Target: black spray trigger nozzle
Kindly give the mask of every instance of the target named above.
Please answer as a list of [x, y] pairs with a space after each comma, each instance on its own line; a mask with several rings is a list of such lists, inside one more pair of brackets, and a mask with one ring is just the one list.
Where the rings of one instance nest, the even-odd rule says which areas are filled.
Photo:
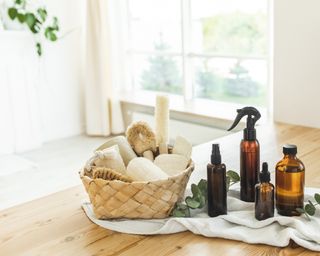
[[247, 115], [247, 126], [246, 128], [250, 129], [254, 129], [254, 126], [257, 120], [259, 120], [261, 116], [260, 112], [255, 108], [253, 107], [245, 107], [241, 109], [237, 109], [237, 113], [238, 113], [232, 125], [228, 130], [229, 131], [236, 127], [242, 118], [243, 117]]

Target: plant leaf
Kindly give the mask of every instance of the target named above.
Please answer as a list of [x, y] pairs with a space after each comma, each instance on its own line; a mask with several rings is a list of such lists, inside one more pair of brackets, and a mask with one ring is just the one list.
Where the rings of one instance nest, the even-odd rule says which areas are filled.
[[34, 14], [29, 12], [25, 14], [25, 21], [30, 29], [33, 30], [31, 29], [35, 26], [36, 22], [36, 18]]
[[36, 46], [38, 56], [41, 56], [42, 54], [42, 47], [40, 43], [38, 42], [37, 41]]
[[15, 4], [20, 5], [24, 4], [25, 2], [25, 0], [15, 0]]
[[229, 190], [231, 181], [229, 176], [227, 176], [226, 179], [226, 186], [228, 192]]
[[307, 204], [304, 209], [305, 209], [305, 212], [311, 216], [313, 216], [315, 214], [315, 210], [316, 210], [314, 206], [311, 204]]
[[21, 13], [19, 13], [18, 12], [17, 17], [20, 23], [24, 23], [25, 21], [25, 15]]
[[186, 198], [185, 201], [188, 207], [191, 207], [189, 208], [195, 209], [199, 207], [200, 205], [200, 201], [199, 201], [194, 198], [191, 198], [190, 196]]
[[226, 174], [229, 178], [230, 176], [230, 180], [234, 182], [238, 182], [240, 181], [240, 177], [238, 173], [234, 171], [230, 170], [228, 170]]
[[206, 201], [207, 199], [207, 180], [203, 179], [201, 179], [198, 184], [198, 188], [200, 189], [202, 196], [204, 196]]
[[320, 194], [319, 193], [315, 193], [314, 198], [319, 205], [320, 203]]
[[174, 217], [190, 217], [190, 211], [187, 205], [185, 205], [181, 203], [177, 203], [171, 214]]
[[191, 190], [194, 197], [196, 197], [200, 195], [201, 193], [201, 192], [197, 185], [196, 184], [192, 184], [191, 186]]
[[8, 15], [12, 21], [13, 20], [17, 17], [18, 12], [16, 8], [12, 7], [8, 9]]
[[44, 33], [46, 38], [51, 41], [56, 41], [57, 39], [57, 37], [52, 28], [53, 27], [48, 27], [46, 28]]
[[42, 22], [46, 22], [45, 21], [47, 17], [47, 13], [46, 9], [42, 8], [38, 8], [37, 12]]

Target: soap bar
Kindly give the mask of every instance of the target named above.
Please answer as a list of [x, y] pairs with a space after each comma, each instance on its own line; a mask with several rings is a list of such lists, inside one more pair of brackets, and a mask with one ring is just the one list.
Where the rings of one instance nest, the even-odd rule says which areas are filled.
[[173, 154], [177, 154], [185, 156], [188, 160], [191, 158], [192, 148], [192, 144], [185, 138], [181, 136], [177, 136], [177, 137], [174, 144], [172, 152]]
[[170, 176], [176, 175], [177, 174], [186, 169], [187, 166], [189, 161], [185, 156], [176, 154], [162, 154], [158, 156], [154, 159], [154, 164], [161, 168], [162, 172], [163, 171]]
[[127, 166], [130, 161], [137, 156], [130, 145], [127, 140], [124, 136], [117, 136], [112, 138], [111, 138], [98, 148], [97, 147], [96, 151], [102, 150], [106, 148], [110, 147], [114, 145], [118, 145], [120, 154], [122, 158], [125, 165]]
[[164, 179], [168, 178], [168, 175], [152, 162], [149, 160], [143, 157], [139, 157], [134, 159], [130, 161], [127, 168], [126, 175], [130, 177], [135, 181], [151, 181]]
[[125, 166], [122, 158], [119, 152], [119, 148], [118, 145], [117, 145], [112, 146], [112, 147], [101, 150], [96, 151], [94, 157], [92, 164], [95, 166], [100, 167], [106, 167], [114, 170], [119, 172], [123, 174], [125, 174], [126, 167]]

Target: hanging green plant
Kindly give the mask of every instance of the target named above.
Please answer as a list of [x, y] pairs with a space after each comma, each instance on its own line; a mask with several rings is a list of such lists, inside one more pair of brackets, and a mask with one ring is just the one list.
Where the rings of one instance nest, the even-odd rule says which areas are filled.
[[57, 17], [53, 17], [49, 23], [48, 18], [48, 13], [45, 7], [39, 7], [34, 11], [28, 10], [27, 5], [27, 0], [15, 0], [12, 6], [8, 8], [8, 15], [11, 20], [15, 20], [20, 23], [26, 25], [33, 34], [38, 35], [36, 42], [36, 49], [38, 56], [41, 56], [43, 51], [41, 41], [41, 34], [49, 41], [53, 42], [58, 40], [57, 32], [59, 31], [59, 23]]

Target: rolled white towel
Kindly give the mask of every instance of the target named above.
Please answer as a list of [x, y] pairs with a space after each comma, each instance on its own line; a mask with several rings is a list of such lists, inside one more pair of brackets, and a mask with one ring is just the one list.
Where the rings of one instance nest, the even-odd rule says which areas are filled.
[[161, 168], [161, 170], [165, 172], [167, 175], [172, 176], [177, 174], [181, 172], [186, 169], [187, 166], [189, 161], [185, 156], [176, 154], [162, 154], [158, 156], [154, 159], [154, 164]]
[[149, 160], [143, 157], [139, 157], [131, 160], [127, 166], [126, 175], [130, 177], [135, 181], [151, 181], [164, 179], [168, 178], [168, 175], [152, 162]]

